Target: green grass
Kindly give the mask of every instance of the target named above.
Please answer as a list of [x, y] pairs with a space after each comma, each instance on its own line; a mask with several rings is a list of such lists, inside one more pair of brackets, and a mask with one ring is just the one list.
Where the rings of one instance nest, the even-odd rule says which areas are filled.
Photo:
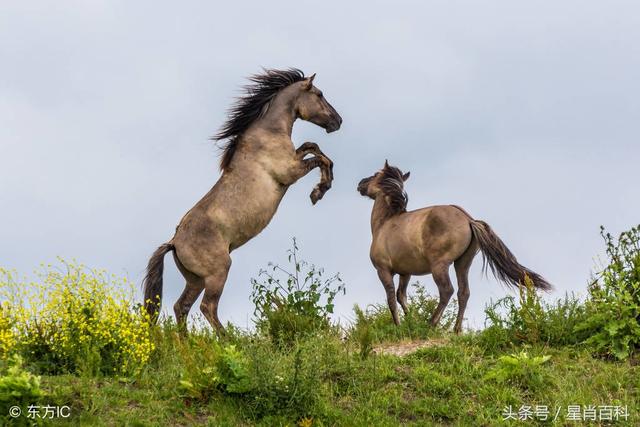
[[[616, 425], [639, 425], [637, 409], [640, 405], [640, 368], [629, 362], [617, 362], [595, 358], [585, 349], [578, 347], [551, 348], [543, 346], [525, 346], [530, 357], [549, 355], [549, 361], [532, 367], [537, 379], [534, 387], [522, 376], [508, 374], [499, 381], [491, 375], [501, 368], [500, 357], [523, 350], [520, 345], [501, 351], [488, 350], [482, 343], [479, 333], [470, 333], [457, 337], [439, 330], [438, 335], [447, 338], [444, 344], [421, 349], [407, 356], [373, 355], [362, 358], [356, 339], [344, 339], [334, 331], [307, 338], [286, 349], [275, 346], [266, 338], [235, 331], [221, 343], [208, 332], [191, 332], [188, 337], [181, 336], [170, 324], [159, 327], [155, 336], [157, 350], [151, 363], [135, 378], [83, 377], [64, 375], [42, 377], [42, 386], [49, 404], [71, 406], [72, 416], [66, 420], [58, 420], [53, 424], [154, 426], [179, 425], [303, 425], [311, 419], [311, 425], [451, 425], [476, 426], [501, 424], [521, 425], [520, 421], [503, 422], [502, 409], [509, 404], [517, 411], [521, 405], [548, 405], [552, 414], [557, 406], [566, 409], [568, 405], [626, 405], [630, 413], [629, 419]], [[220, 364], [220, 349], [231, 344], [244, 356], [244, 372], [250, 377], [251, 391], [232, 393], [218, 382], [209, 380], [215, 375], [204, 368]], [[196, 398], [180, 387], [180, 380], [199, 378], [206, 383]]]

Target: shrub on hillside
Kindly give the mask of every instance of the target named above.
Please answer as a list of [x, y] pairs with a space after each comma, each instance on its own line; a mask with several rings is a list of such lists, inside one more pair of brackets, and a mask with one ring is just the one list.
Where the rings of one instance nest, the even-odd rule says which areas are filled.
[[498, 360], [497, 364], [488, 372], [485, 378], [508, 383], [518, 386], [526, 390], [539, 391], [551, 382], [551, 376], [543, 369], [543, 365], [550, 359], [550, 356], [530, 356], [526, 351], [520, 351], [522, 352], [501, 356]]
[[12, 337], [11, 349], [20, 354], [28, 365], [46, 373], [75, 372], [90, 374], [133, 374], [147, 363], [153, 348], [148, 320], [139, 306], [133, 304], [133, 287], [127, 280], [108, 276], [104, 271], [90, 270], [83, 266], [64, 262], [61, 269], [51, 266], [45, 267], [39, 275], [40, 281], [16, 280], [15, 273], [0, 269], [0, 297], [2, 301], [2, 325], [10, 324], [10, 330], [0, 325], [0, 334]]
[[640, 349], [640, 225], [628, 231], [621, 233], [617, 241], [601, 227], [601, 234], [605, 242], [608, 265], [601, 271], [589, 289], [590, 297], [586, 303], [587, 315], [576, 330], [586, 334], [590, 337], [585, 341], [599, 354], [624, 359]]
[[486, 349], [499, 349], [509, 346], [523, 344], [544, 344], [553, 346], [574, 345], [584, 340], [586, 335], [575, 332], [577, 325], [585, 319], [585, 308], [578, 298], [568, 294], [552, 303], [548, 303], [542, 300], [528, 277], [525, 280], [525, 286], [519, 288], [519, 295], [517, 299], [512, 296], [508, 296], [491, 303], [485, 309], [486, 321], [486, 328], [478, 335], [479, 343]]
[[297, 338], [330, 327], [329, 317], [333, 312], [334, 306], [333, 301], [339, 293], [345, 293], [345, 286], [338, 274], [326, 277], [324, 270], [299, 258], [299, 249], [294, 238], [293, 245], [288, 252], [289, 269], [284, 268], [277, 264], [270, 263], [268, 269], [259, 271], [259, 278], [251, 280], [253, 287], [252, 300], [255, 305], [256, 324], [259, 330], [266, 333], [276, 342], [283, 344], [291, 344]]
[[186, 351], [206, 351], [206, 362], [198, 361], [194, 364], [193, 355], [189, 355], [190, 359], [183, 364], [184, 368], [179, 385], [179, 391], [183, 397], [206, 401], [217, 391], [233, 395], [242, 395], [249, 392], [255, 388], [249, 374], [249, 360], [246, 355], [233, 344], [222, 345], [218, 342], [206, 340], [207, 349], [187, 347]]
[[296, 340], [286, 350], [266, 337], [250, 334], [235, 337], [232, 344], [228, 343], [209, 340], [204, 332], [193, 330], [188, 340], [176, 341], [177, 350], [181, 357], [182, 373], [178, 388], [178, 394], [185, 399], [206, 403], [213, 399], [231, 398], [242, 405], [243, 412], [248, 419], [268, 420], [274, 416], [273, 424], [281, 424], [281, 419], [299, 419], [317, 416], [322, 409], [318, 407], [323, 392], [322, 375], [327, 366], [323, 364], [323, 355], [327, 350], [340, 351], [329, 344], [336, 340], [335, 336], [315, 335]]

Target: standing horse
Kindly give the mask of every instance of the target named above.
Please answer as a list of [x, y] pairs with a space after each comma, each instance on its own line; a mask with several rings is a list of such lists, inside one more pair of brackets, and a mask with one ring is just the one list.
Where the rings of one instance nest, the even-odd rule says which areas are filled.
[[[464, 312], [469, 298], [468, 271], [479, 248], [483, 255], [483, 271], [488, 266], [498, 280], [508, 285], [523, 286], [525, 277], [529, 277], [535, 287], [549, 291], [551, 286], [544, 278], [518, 263], [515, 257], [486, 222], [474, 219], [460, 207], [452, 205], [428, 207], [408, 212], [406, 210], [408, 199], [403, 183], [409, 178], [409, 172], [403, 174], [398, 168], [390, 166], [385, 162], [384, 168], [372, 176], [361, 180], [357, 188], [360, 194], [375, 200], [371, 218], [372, 240], [370, 258], [386, 291], [387, 300], [395, 325], [399, 324], [396, 300], [407, 315], [407, 302], [406, 291], [411, 275], [425, 275], [431, 273], [439, 290], [439, 303], [430, 320], [434, 326], [438, 323], [454, 291], [448, 273], [450, 265], [454, 263], [457, 279], [459, 309], [454, 329], [457, 334], [461, 331]], [[399, 275], [399, 286], [395, 294], [393, 279], [395, 274]]]
[[333, 162], [314, 143], [306, 142], [296, 149], [291, 139], [293, 123], [299, 118], [314, 123], [330, 133], [340, 128], [343, 119], [313, 84], [315, 74], [307, 78], [299, 69], [267, 70], [262, 74], [250, 77], [251, 85], [246, 87], [246, 95], [238, 100], [230, 111], [228, 120], [213, 139], [226, 141], [220, 163], [222, 175], [212, 188], [181, 220], [172, 239], [158, 248], [149, 260], [146, 277], [143, 282], [145, 307], [152, 319], [157, 319], [162, 291], [163, 258], [167, 252], [172, 251], [177, 267], [186, 280], [186, 286], [173, 308], [179, 325], [185, 324], [189, 310], [204, 289], [204, 294], [200, 308], [205, 317], [217, 331], [224, 331], [218, 316], [218, 305], [231, 263], [230, 252], [242, 245], [262, 231], [271, 220], [288, 188], [315, 168], [321, 169], [321, 179], [310, 195], [313, 205], [331, 188]]

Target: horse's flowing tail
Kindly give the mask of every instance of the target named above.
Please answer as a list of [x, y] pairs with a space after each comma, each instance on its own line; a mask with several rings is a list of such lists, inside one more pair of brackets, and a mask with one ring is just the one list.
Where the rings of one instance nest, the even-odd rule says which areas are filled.
[[474, 236], [478, 241], [483, 257], [483, 272], [486, 272], [487, 266], [498, 280], [508, 285], [515, 286], [524, 286], [525, 282], [525, 277], [528, 277], [536, 288], [547, 290], [551, 290], [553, 286], [538, 274], [519, 264], [516, 258], [512, 253], [486, 222], [478, 220], [471, 220], [470, 225]]
[[163, 277], [164, 257], [167, 252], [174, 250], [174, 245], [171, 243], [164, 243], [155, 251], [148, 262], [147, 273], [142, 283], [144, 295], [144, 306], [152, 322], [155, 323], [157, 319], [161, 303], [163, 283]]

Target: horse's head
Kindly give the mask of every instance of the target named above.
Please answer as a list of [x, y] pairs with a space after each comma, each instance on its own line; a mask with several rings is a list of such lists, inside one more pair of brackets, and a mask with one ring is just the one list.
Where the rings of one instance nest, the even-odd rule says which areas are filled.
[[329, 133], [339, 129], [342, 122], [342, 118], [329, 102], [324, 97], [322, 91], [317, 88], [312, 84], [316, 74], [314, 74], [299, 83], [299, 93], [296, 100], [296, 109], [298, 114], [301, 119], [311, 122], [325, 129]]
[[374, 199], [382, 192], [388, 195], [394, 193], [403, 194], [406, 199], [406, 194], [404, 194], [403, 183], [410, 177], [410, 172], [404, 173], [398, 168], [389, 165], [386, 160], [384, 167], [373, 175], [362, 179], [358, 185], [357, 190], [362, 195]]

